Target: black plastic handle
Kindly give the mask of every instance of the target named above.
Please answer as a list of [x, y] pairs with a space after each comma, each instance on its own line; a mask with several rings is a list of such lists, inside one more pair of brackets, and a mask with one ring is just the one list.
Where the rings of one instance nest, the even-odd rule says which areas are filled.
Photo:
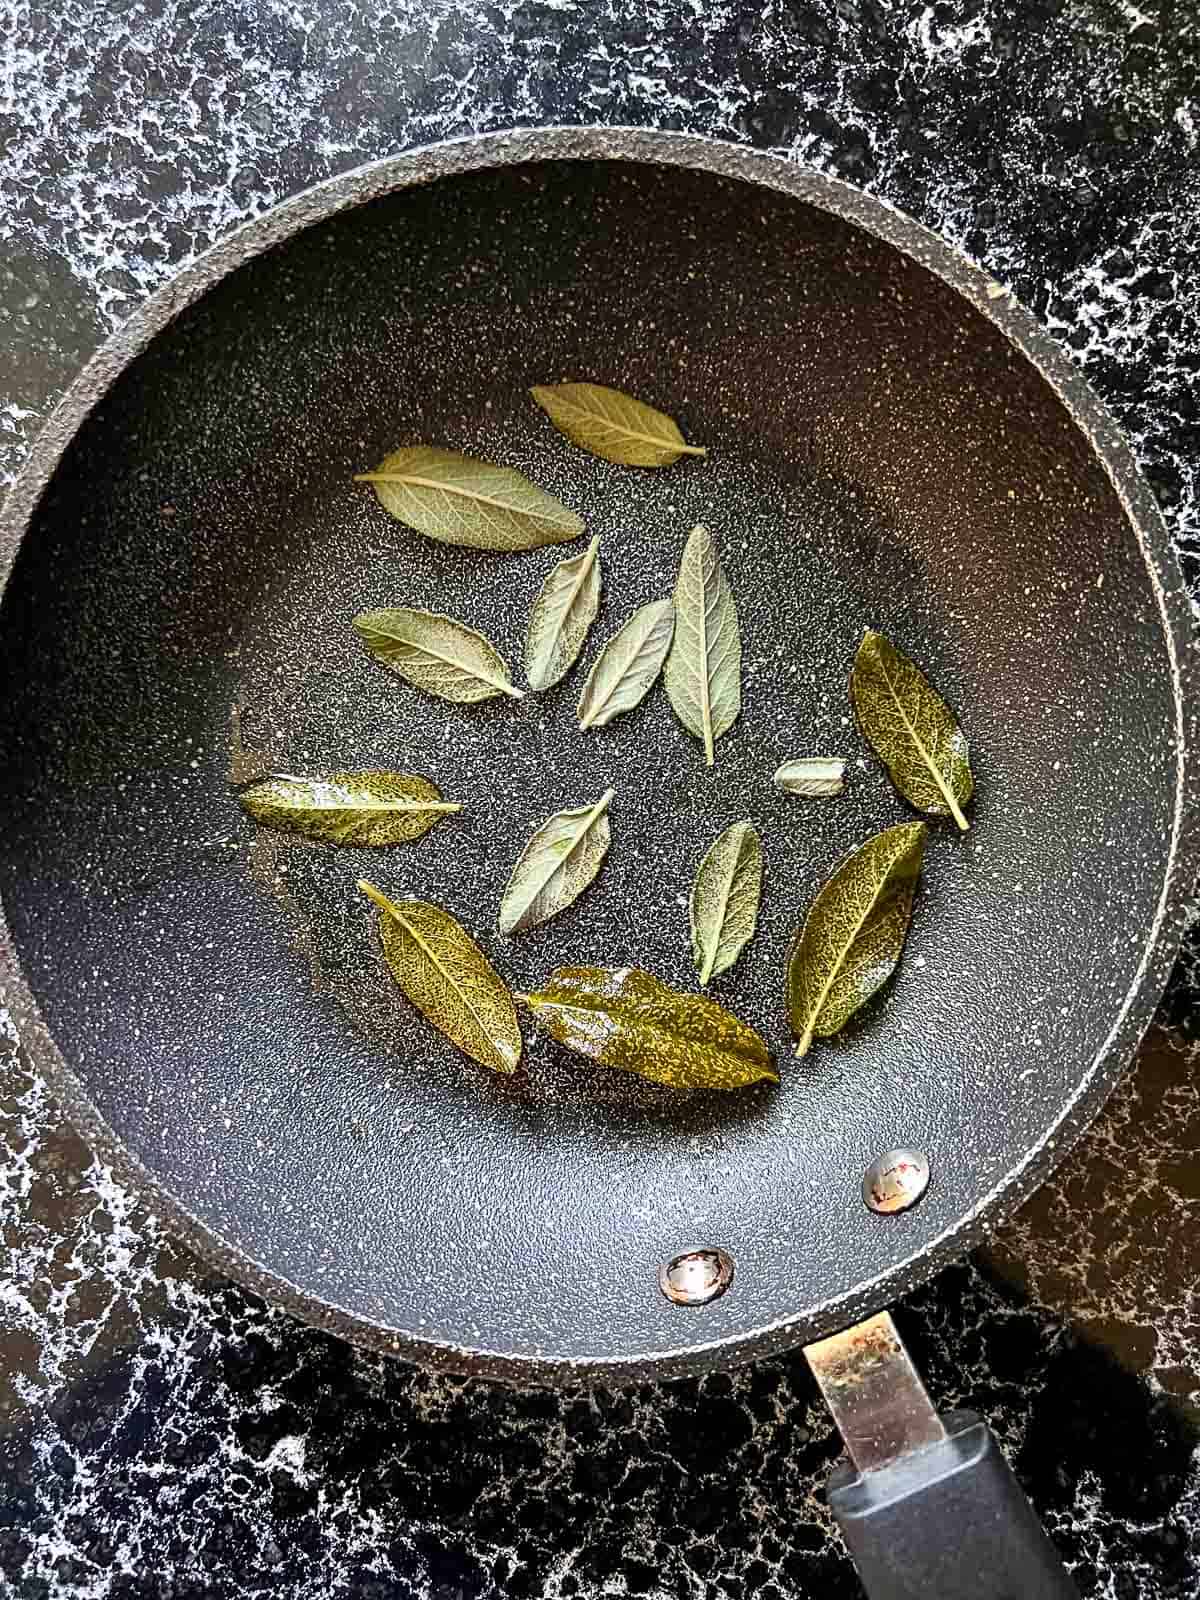
[[829, 1480], [829, 1503], [856, 1564], [869, 1600], [1079, 1600], [1078, 1592], [985, 1423], [969, 1412], [942, 1417], [948, 1439], [864, 1475], [850, 1467], [840, 1468]]

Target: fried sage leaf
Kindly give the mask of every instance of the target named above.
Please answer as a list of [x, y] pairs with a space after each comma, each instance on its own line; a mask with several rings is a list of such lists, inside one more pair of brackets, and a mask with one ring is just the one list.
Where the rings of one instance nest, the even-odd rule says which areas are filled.
[[670, 646], [675, 625], [675, 609], [672, 600], [659, 600], [639, 608], [604, 647], [585, 683], [577, 708], [580, 729], [605, 725], [617, 715], [630, 710], [640, 703], [657, 679]]
[[707, 984], [711, 977], [730, 968], [755, 932], [762, 887], [763, 857], [759, 836], [750, 821], [740, 821], [725, 830], [707, 851], [697, 872], [691, 894], [689, 912], [693, 953], [701, 987]]
[[840, 794], [844, 787], [845, 761], [840, 758], [794, 758], [782, 764], [773, 775], [773, 783], [785, 793], [805, 797], [821, 797]]
[[355, 629], [376, 658], [411, 683], [429, 693], [453, 702], [472, 703], [503, 694], [519, 700], [524, 692], [512, 684], [507, 664], [484, 635], [445, 615], [402, 607], [364, 612], [354, 618]]
[[467, 1056], [499, 1073], [514, 1073], [521, 1056], [522, 1040], [512, 996], [486, 957], [454, 917], [436, 905], [413, 899], [392, 902], [371, 884], [361, 879], [357, 887], [380, 908], [379, 932], [384, 955], [395, 981], [410, 1001]]
[[261, 823], [331, 843], [360, 846], [385, 846], [413, 840], [427, 832], [442, 816], [460, 811], [460, 804], [444, 801], [435, 784], [418, 775], [375, 769], [333, 772], [317, 778], [274, 775], [243, 790], [238, 799], [247, 812]]
[[735, 604], [711, 534], [701, 525], [692, 530], [684, 550], [674, 597], [677, 617], [674, 640], [665, 667], [665, 686], [675, 713], [685, 728], [704, 742], [707, 766], [714, 765], [714, 741], [727, 731], [739, 715], [741, 700], [741, 641]]
[[648, 405], [614, 389], [590, 383], [565, 383], [533, 387], [531, 394], [559, 430], [580, 447], [614, 464], [639, 467], [660, 467], [670, 465], [683, 455], [706, 456], [706, 448], [687, 444], [674, 420]]
[[975, 792], [967, 741], [948, 707], [914, 663], [897, 650], [882, 634], [866, 630], [851, 673], [851, 695], [861, 729], [887, 767], [894, 785], [916, 810], [935, 816], [951, 816], [963, 832], [970, 826], [962, 811]]
[[564, 677], [576, 660], [599, 609], [601, 586], [601, 569], [598, 556], [599, 539], [596, 535], [583, 554], [559, 562], [549, 573], [532, 605], [526, 640], [526, 674], [531, 688], [538, 691], [548, 689]]
[[570, 906], [597, 875], [610, 846], [610, 828], [607, 812], [615, 792], [611, 787], [594, 804], [564, 810], [550, 817], [535, 830], [517, 861], [501, 901], [498, 923], [499, 931], [508, 935], [542, 924]]
[[513, 469], [496, 466], [447, 449], [416, 445], [390, 453], [373, 472], [356, 475], [355, 481], [370, 483], [386, 511], [415, 530], [439, 542], [496, 551], [518, 551], [574, 539], [585, 531], [582, 518]]
[[805, 1056], [814, 1036], [831, 1037], [888, 980], [900, 959], [909, 926], [912, 904], [920, 873], [927, 827], [920, 822], [897, 825], [871, 838], [842, 861], [820, 891], [791, 947], [787, 972], [787, 1006], [792, 1029], [797, 1039], [796, 1056]]
[[763, 1079], [778, 1081], [767, 1045], [756, 1032], [709, 998], [677, 991], [642, 970], [627, 968], [558, 968], [539, 992], [516, 997], [530, 1008], [539, 1024], [559, 1043], [599, 1063], [681, 1089], [735, 1089]]

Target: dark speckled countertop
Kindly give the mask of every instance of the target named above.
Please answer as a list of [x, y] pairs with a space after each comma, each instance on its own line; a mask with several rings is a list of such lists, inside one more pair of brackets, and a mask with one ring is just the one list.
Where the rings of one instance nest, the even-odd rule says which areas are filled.
[[[799, 4], [494, 4], [481, 0], [245, 0], [202, 8], [167, 0], [66, 0], [47, 8], [0, 0], [0, 481], [12, 472], [78, 362], [175, 268], [240, 221], [329, 173], [435, 138], [536, 122], [628, 122], [695, 131], [774, 149], [870, 188], [946, 234], [1012, 287], [1071, 351], [1128, 429], [1198, 586], [1200, 569], [1200, 22], [1185, 0], [1020, 0], [1010, 3], [815, 0]], [[67, 1130], [0, 1015], [0, 1223], [0, 1594], [171, 1600], [267, 1593], [281, 1600], [631, 1595], [639, 1600], [839, 1600], [856, 1590], [820, 1489], [840, 1447], [799, 1355], [699, 1381], [618, 1393], [520, 1394], [365, 1357], [207, 1276]], [[1193, 948], [1128, 1079], [1083, 1145], [986, 1254], [948, 1270], [896, 1312], [941, 1403], [980, 1410], [998, 1431], [1086, 1596], [1147, 1600], [1200, 1594], [1200, 1106]]]

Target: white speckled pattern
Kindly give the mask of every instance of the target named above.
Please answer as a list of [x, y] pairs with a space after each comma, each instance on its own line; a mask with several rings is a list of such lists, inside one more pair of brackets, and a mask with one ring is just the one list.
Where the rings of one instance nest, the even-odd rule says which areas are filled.
[[[72, 0], [52, 16], [12, 3], [0, 15], [0, 330], [8, 365], [0, 393], [0, 446], [10, 469], [76, 361], [152, 286], [221, 230], [316, 177], [430, 137], [538, 120], [646, 121], [753, 140], [859, 180], [968, 246], [1072, 347], [1132, 433], [1187, 560], [1198, 537], [1195, 390], [1200, 309], [1189, 264], [1196, 248], [1196, 56], [1185, 21], [1166, 28], [1122, 3], [926, 7], [872, 0], [688, 14], [672, 6], [609, 6], [587, 20], [564, 6], [370, 7], [221, 6], [200, 24], [178, 5], [108, 9]], [[5, 1085], [4, 1435], [0, 1439], [0, 1567], [18, 1596], [308, 1596], [677, 1595], [687, 1600], [843, 1596], [850, 1582], [812, 1493], [837, 1451], [798, 1361], [630, 1396], [523, 1397], [385, 1367], [276, 1316], [198, 1273], [86, 1156], [11, 1055]], [[1180, 1400], [1197, 1389], [1194, 1157], [1200, 1137], [1190, 1054], [1159, 1039], [1096, 1131], [990, 1258], [946, 1273], [905, 1319], [942, 1400], [978, 1404], [998, 1425], [1088, 1596], [1191, 1599], [1197, 1586], [1195, 1426]], [[1171, 1020], [1191, 1027], [1189, 990], [1172, 997]]]

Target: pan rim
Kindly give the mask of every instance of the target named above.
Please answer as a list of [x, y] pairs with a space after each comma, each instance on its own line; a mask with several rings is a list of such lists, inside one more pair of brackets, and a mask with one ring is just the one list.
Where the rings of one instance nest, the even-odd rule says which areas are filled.
[[[92, 356], [47, 419], [0, 510], [0, 601], [37, 504], [82, 423], [130, 364], [179, 313], [249, 260], [313, 225], [385, 195], [467, 174], [540, 161], [593, 160], [682, 167], [765, 187], [826, 211], [890, 245], [946, 282], [992, 324], [1051, 387], [1105, 472], [1142, 554], [1159, 609], [1174, 691], [1176, 758], [1175, 808], [1160, 895], [1138, 967], [1103, 1045], [1041, 1138], [955, 1224], [872, 1279], [774, 1322], [716, 1340], [626, 1355], [559, 1358], [549, 1352], [517, 1353], [460, 1346], [374, 1321], [357, 1311], [321, 1300], [216, 1233], [157, 1179], [108, 1124], [53, 1040], [22, 971], [5, 914], [0, 904], [0, 1001], [11, 1009], [23, 1053], [43, 1076], [83, 1140], [204, 1263], [313, 1325], [357, 1344], [447, 1370], [523, 1383], [577, 1384], [592, 1381], [641, 1381], [709, 1370], [780, 1352], [836, 1330], [914, 1289], [977, 1245], [1051, 1175], [1093, 1120], [1122, 1074], [1157, 1007], [1186, 925], [1188, 904], [1200, 857], [1200, 781], [1192, 748], [1198, 674], [1190, 603], [1162, 515], [1119, 426], [1064, 351], [1009, 291], [947, 241], [878, 197], [778, 156], [692, 134], [616, 126], [514, 129], [443, 142], [358, 167], [305, 190], [224, 237], [162, 286]], [[681, 1334], [692, 1325], [682, 1311]]]

